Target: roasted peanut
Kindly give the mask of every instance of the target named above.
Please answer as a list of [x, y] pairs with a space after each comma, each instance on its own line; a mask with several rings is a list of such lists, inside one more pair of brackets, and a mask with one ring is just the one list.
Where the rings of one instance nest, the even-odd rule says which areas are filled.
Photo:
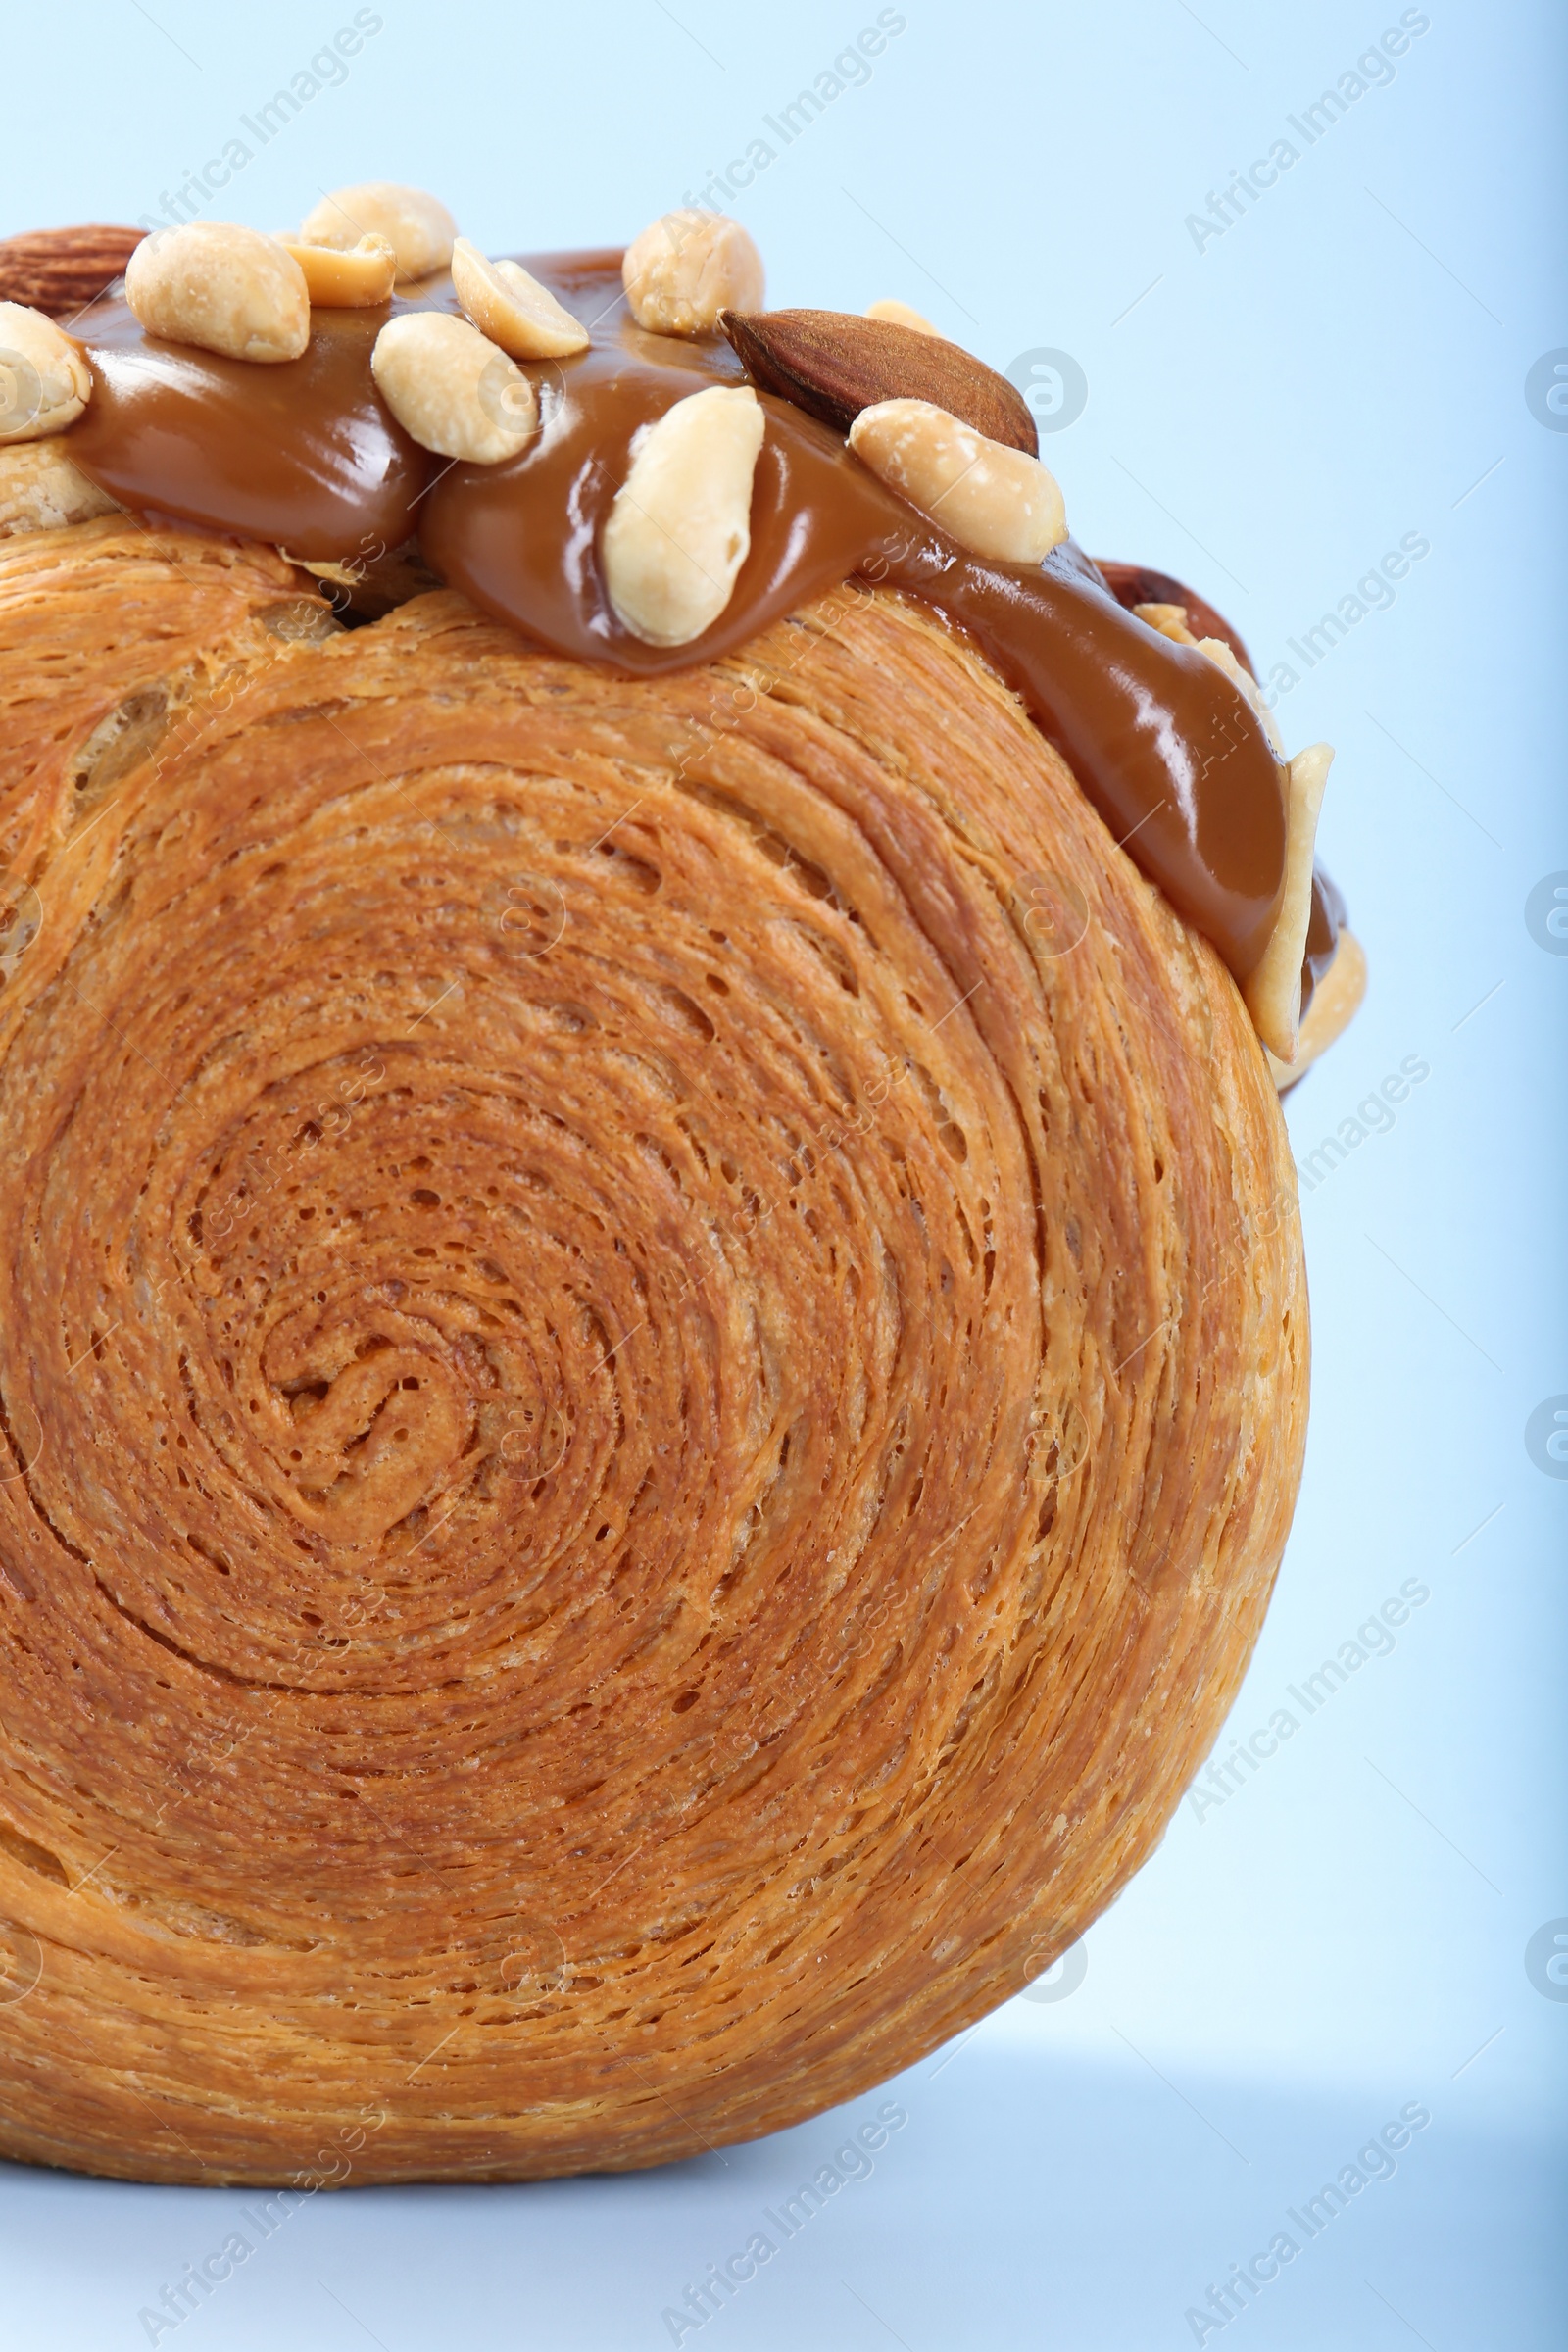
[[685, 645], [701, 635], [723, 612], [750, 546], [750, 513], [754, 472], [764, 435], [764, 416], [753, 389], [715, 386], [679, 401], [634, 441], [632, 466], [603, 530], [601, 558], [608, 598], [624, 628], [643, 641], [658, 646]]
[[1188, 624], [1187, 611], [1183, 605], [1166, 602], [1145, 602], [1134, 605], [1131, 609], [1135, 615], [1158, 633], [1177, 643], [1195, 646], [1200, 642]]
[[762, 307], [764, 288], [764, 265], [746, 228], [726, 216], [695, 210], [676, 210], [652, 222], [627, 248], [621, 268], [627, 302], [638, 323], [655, 332], [687, 337], [715, 330], [722, 310], [750, 313]]
[[538, 408], [534, 386], [512, 360], [463, 318], [434, 311], [409, 314], [388, 322], [377, 336], [370, 362], [376, 385], [396, 418], [420, 446], [436, 454], [483, 465], [498, 464], [519, 453], [537, 427]]
[[1297, 1058], [1289, 1065], [1265, 1048], [1268, 1064], [1278, 1090], [1285, 1093], [1348, 1027], [1364, 999], [1367, 981], [1367, 958], [1358, 939], [1349, 930], [1342, 928], [1335, 954], [1324, 975], [1319, 979], [1299, 1024]]
[[459, 299], [476, 326], [495, 344], [517, 360], [568, 356], [589, 347], [590, 334], [548, 289], [512, 260], [490, 261], [466, 237], [455, 240], [452, 259], [453, 283]]
[[64, 431], [81, 415], [91, 396], [92, 380], [85, 359], [76, 344], [42, 312], [14, 302], [0, 302], [0, 444], [42, 440]]
[[303, 270], [312, 305], [326, 308], [378, 306], [391, 300], [396, 276], [396, 256], [389, 239], [369, 233], [348, 250], [286, 239], [279, 240]]
[[428, 192], [397, 183], [369, 182], [343, 187], [323, 197], [300, 225], [300, 241], [348, 251], [371, 233], [386, 239], [394, 249], [399, 280], [425, 278], [449, 266], [457, 224], [446, 208]]
[[309, 345], [310, 298], [303, 270], [280, 242], [258, 231], [232, 224], [194, 222], [151, 233], [132, 253], [125, 273], [125, 300], [146, 333], [250, 362], [274, 363], [298, 359]]
[[906, 326], [915, 331], [935, 336], [941, 332], [922, 314], [896, 298], [882, 298], [867, 305], [863, 315], [867, 318]]
[[1286, 801], [1287, 824], [1284, 891], [1279, 914], [1260, 961], [1242, 983], [1243, 995], [1257, 1034], [1272, 1055], [1287, 1065], [1296, 1063], [1298, 1052], [1301, 977], [1310, 915], [1315, 837], [1325, 784], [1335, 752], [1319, 742], [1289, 761]]

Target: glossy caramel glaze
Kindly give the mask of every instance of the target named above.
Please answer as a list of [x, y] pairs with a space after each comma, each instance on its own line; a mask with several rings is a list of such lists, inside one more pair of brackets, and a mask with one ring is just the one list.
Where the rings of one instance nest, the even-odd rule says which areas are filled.
[[122, 300], [95, 305], [78, 329], [95, 373], [94, 399], [69, 440], [80, 468], [128, 508], [271, 541], [302, 560], [359, 564], [416, 536], [439, 577], [543, 647], [633, 677], [650, 677], [713, 662], [853, 573], [909, 593], [940, 611], [1014, 687], [1120, 843], [1189, 920], [1208, 936], [1239, 979], [1256, 964], [1274, 923], [1282, 892], [1285, 827], [1281, 771], [1253, 711], [1213, 662], [1139, 621], [1070, 540], [1037, 568], [974, 559], [865, 470], [836, 432], [786, 402], [762, 394], [768, 428], [754, 486], [751, 549], [724, 613], [700, 639], [674, 650], [645, 646], [618, 625], [596, 561], [600, 528], [626, 471], [631, 438], [678, 399], [712, 382], [742, 382], [740, 363], [721, 336], [677, 340], [638, 328], [623, 304], [617, 251], [522, 258], [592, 332], [590, 349], [571, 359], [527, 364], [541, 398], [541, 430], [527, 450], [504, 466], [446, 464], [416, 448], [380, 404], [368, 368], [375, 335], [399, 311], [457, 307], [449, 277], [434, 278], [379, 310], [313, 312], [311, 348], [300, 361], [263, 368], [145, 337]]
[[[1256, 673], [1249, 649], [1237, 629], [1210, 604], [1174, 576], [1129, 563], [1099, 559], [1096, 567], [1119, 603], [1130, 611], [1149, 603], [1170, 604], [1184, 609], [1189, 629], [1197, 638], [1215, 637], [1228, 645], [1243, 666], [1255, 677]], [[1319, 981], [1323, 978], [1338, 949], [1340, 931], [1348, 922], [1343, 896], [1321, 865], [1315, 863], [1309, 923], [1301, 979], [1301, 1013], [1303, 1017]]]
[[440, 466], [396, 424], [375, 391], [368, 362], [377, 332], [400, 304], [368, 310], [313, 310], [311, 343], [300, 360], [262, 366], [145, 336], [122, 298], [97, 304], [80, 324], [94, 378], [93, 398], [71, 437], [71, 455], [83, 471], [125, 507], [277, 544], [304, 561], [361, 561], [406, 540], [415, 528], [418, 496]]

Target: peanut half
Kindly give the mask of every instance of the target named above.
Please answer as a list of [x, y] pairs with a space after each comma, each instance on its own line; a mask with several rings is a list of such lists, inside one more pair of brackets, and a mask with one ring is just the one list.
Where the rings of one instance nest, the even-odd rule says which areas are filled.
[[310, 297], [303, 270], [280, 242], [260, 232], [233, 224], [193, 222], [152, 233], [133, 251], [125, 270], [125, 299], [147, 334], [254, 362], [276, 363], [300, 358], [310, 341]]
[[442, 312], [417, 312], [392, 319], [379, 332], [370, 359], [375, 384], [396, 419], [421, 447], [436, 454], [492, 466], [517, 455], [533, 434], [539, 417], [534, 385], [510, 359], [466, 321]]
[[512, 260], [490, 261], [468, 240], [460, 236], [455, 241], [451, 263], [453, 282], [458, 298], [479, 330], [515, 360], [569, 356], [589, 347], [590, 334], [546, 287]]
[[881, 298], [866, 306], [863, 317], [904, 326], [928, 335], [937, 336], [941, 332], [924, 315], [896, 298]]
[[1314, 844], [1324, 788], [1335, 752], [1321, 742], [1297, 755], [1289, 763], [1286, 800], [1287, 825], [1284, 891], [1279, 914], [1260, 961], [1242, 983], [1242, 992], [1255, 1030], [1270, 1054], [1289, 1066], [1298, 1060], [1302, 968], [1310, 917]]
[[745, 227], [727, 216], [696, 210], [676, 210], [660, 218], [636, 237], [623, 255], [622, 278], [628, 304], [638, 323], [653, 332], [691, 337], [716, 329], [721, 311], [755, 312], [763, 306], [764, 272], [760, 255]]
[[358, 244], [347, 250], [283, 238], [279, 240], [303, 270], [312, 305], [326, 308], [381, 306], [391, 300], [396, 276], [396, 256], [391, 242], [383, 236], [371, 233], [361, 238]]
[[1280, 1093], [1296, 1083], [1327, 1048], [1345, 1031], [1364, 998], [1367, 981], [1367, 958], [1358, 939], [1349, 930], [1341, 928], [1337, 949], [1325, 974], [1317, 983], [1299, 1027], [1297, 1059], [1290, 1065], [1266, 1050], [1270, 1072]]
[[680, 400], [632, 441], [632, 465], [604, 527], [601, 545], [602, 571], [611, 606], [629, 634], [662, 648], [684, 645], [702, 635], [724, 612], [750, 546], [750, 514], [754, 475], [764, 433], [764, 415], [752, 387], [714, 387]]
[[0, 444], [41, 440], [64, 431], [81, 415], [91, 396], [92, 378], [82, 352], [58, 325], [38, 310], [13, 302], [0, 302]]
[[1187, 609], [1182, 605], [1166, 602], [1144, 602], [1131, 607], [1135, 616], [1173, 642], [1188, 645], [1198, 645], [1200, 641], [1189, 626]]
[[849, 446], [888, 486], [925, 513], [965, 549], [988, 560], [1035, 564], [1067, 536], [1062, 495], [1055, 479], [1036, 458], [986, 437], [942, 409], [923, 401], [894, 398], [863, 409], [849, 429]]
[[372, 234], [385, 238], [394, 248], [398, 280], [418, 280], [445, 269], [451, 260], [457, 225], [447, 208], [428, 192], [395, 182], [368, 182], [347, 186], [324, 196], [306, 218], [299, 232], [301, 241], [350, 251], [365, 237]]

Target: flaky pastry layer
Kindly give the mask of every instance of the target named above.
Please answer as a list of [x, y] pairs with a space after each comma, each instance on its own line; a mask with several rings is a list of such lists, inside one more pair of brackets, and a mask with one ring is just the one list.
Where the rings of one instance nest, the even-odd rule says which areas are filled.
[[108, 518], [0, 544], [0, 859], [10, 874], [0, 1011], [0, 2149], [11, 2156], [162, 2180], [496, 2179], [646, 2165], [790, 2124], [891, 2075], [1016, 1991], [1088, 1925], [1150, 1851], [1230, 1705], [1261, 1619], [1300, 1475], [1308, 1325], [1293, 1170], [1272, 1080], [1231, 977], [1125, 857], [1016, 702], [928, 609], [847, 588], [710, 668], [638, 684], [535, 653], [444, 591], [336, 635], [314, 589], [273, 552]]

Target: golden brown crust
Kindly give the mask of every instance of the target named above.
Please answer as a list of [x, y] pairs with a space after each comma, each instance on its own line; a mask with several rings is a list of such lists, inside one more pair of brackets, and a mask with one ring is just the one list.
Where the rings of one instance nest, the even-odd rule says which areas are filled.
[[[31, 1987], [0, 2007], [0, 2148], [10, 2155], [162, 2180], [486, 2179], [645, 2165], [790, 2123], [889, 2075], [1004, 1999], [1087, 1925], [1149, 1852], [1236, 1692], [1284, 1543], [1303, 1447], [1308, 1325], [1292, 1166], [1273, 1087], [1234, 983], [1124, 857], [1009, 694], [925, 609], [871, 591], [826, 599], [712, 669], [637, 684], [533, 653], [445, 593], [318, 645], [268, 634], [270, 610], [318, 611], [272, 554], [106, 521], [0, 546], [5, 855], [40, 918], [0, 995], [0, 1383], [10, 1459], [0, 1465], [0, 1946]], [[171, 709], [79, 824], [73, 763], [128, 694]]]

